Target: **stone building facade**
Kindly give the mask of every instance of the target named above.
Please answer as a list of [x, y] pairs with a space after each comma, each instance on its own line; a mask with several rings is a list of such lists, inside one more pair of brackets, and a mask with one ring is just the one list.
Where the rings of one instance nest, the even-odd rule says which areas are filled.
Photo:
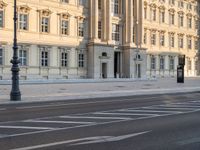
[[[198, 68], [197, 54], [199, 47], [199, 38], [198, 34], [199, 22], [199, 3], [194, 0], [97, 0], [17, 0], [18, 18], [18, 46], [20, 65], [20, 79], [56, 79], [79, 78], [135, 78], [158, 77], [170, 77], [176, 75], [176, 67], [178, 63], [178, 55], [185, 54], [186, 58], [185, 74], [188, 76], [196, 76]], [[10, 61], [12, 57], [13, 33], [13, 0], [0, 0], [0, 79], [11, 79], [11, 66]]]

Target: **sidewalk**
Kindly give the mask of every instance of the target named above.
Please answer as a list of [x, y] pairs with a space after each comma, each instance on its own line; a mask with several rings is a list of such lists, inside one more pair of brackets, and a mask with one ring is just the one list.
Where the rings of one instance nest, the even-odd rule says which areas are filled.
[[[46, 80], [38, 81], [25, 81], [20, 83], [20, 88], [22, 95], [22, 102], [29, 102], [46, 101], [67, 100], [78, 99], [106, 97], [124, 96], [139, 95], [158, 94], [187, 92], [200, 91], [200, 78], [186, 78], [184, 84], [180, 83], [176, 83], [176, 78], [167, 78], [169, 79], [147, 80], [142, 80], [138, 81], [133, 79], [116, 79], [98, 80], [88, 79], [66, 80], [50, 81]], [[0, 104], [7, 103], [16, 103], [14, 102], [10, 102], [9, 98], [10, 98], [9, 94], [11, 89], [10, 81], [0, 81]]]

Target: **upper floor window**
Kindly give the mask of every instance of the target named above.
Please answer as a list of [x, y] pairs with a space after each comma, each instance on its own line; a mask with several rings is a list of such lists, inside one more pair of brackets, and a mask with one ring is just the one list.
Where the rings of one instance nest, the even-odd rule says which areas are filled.
[[3, 48], [0, 47], [0, 65], [3, 65]]
[[49, 31], [49, 18], [47, 17], [42, 17], [41, 20], [41, 32], [48, 33]]
[[172, 13], [170, 13], [169, 16], [169, 23], [170, 25], [174, 25], [174, 19], [175, 15]]
[[111, 10], [114, 15], [118, 15], [119, 13], [119, 0], [112, 0], [111, 3]]
[[165, 11], [160, 11], [160, 23], [164, 23], [165, 21]]
[[144, 44], [147, 44], [147, 31], [144, 31], [144, 39], [143, 40]]
[[175, 0], [169, 0], [169, 4], [171, 5], [175, 5]]
[[102, 33], [102, 22], [100, 21], [98, 21], [98, 38], [101, 39]]
[[179, 26], [182, 27], [184, 26], [184, 16], [180, 14], [178, 20], [179, 18]]
[[183, 0], [179, 0], [178, 5], [179, 8], [184, 8], [184, 4]]
[[183, 36], [179, 36], [178, 39], [178, 46], [179, 48], [183, 48]]
[[169, 40], [170, 44], [169, 42], [170, 47], [174, 47], [174, 42], [175, 38], [174, 40], [174, 34], [172, 33], [173, 34], [169, 34]]
[[65, 3], [69, 3], [69, 0], [61, 0], [61, 2]]
[[64, 35], [68, 35], [68, 32], [69, 24], [68, 20], [63, 20], [62, 18], [61, 23], [61, 34]]
[[0, 10], [0, 26], [1, 28], [4, 27], [4, 11], [2, 10]]
[[84, 22], [79, 22], [78, 27], [78, 36], [83, 37], [84, 37]]
[[119, 34], [120, 36], [120, 31], [119, 24], [113, 24], [112, 27], [112, 40], [117, 41], [121, 40], [120, 39], [119, 36], [120, 38]]
[[187, 64], [188, 70], [191, 70], [191, 61], [192, 60], [188, 59], [188, 63]]
[[151, 35], [151, 45], [156, 45], [156, 32], [152, 32]]
[[101, 10], [102, 8], [102, 0], [98, 0], [98, 9]]
[[197, 39], [195, 39], [195, 50], [198, 50], [199, 48], [199, 43]]
[[192, 27], [192, 18], [188, 17], [187, 21], [188, 27], [189, 28], [191, 29]]
[[187, 4], [187, 9], [190, 10], [192, 10], [192, 4], [190, 3]]
[[28, 30], [28, 14], [19, 14], [19, 29], [22, 30]]
[[161, 33], [160, 36], [160, 45], [163, 46], [165, 45], [165, 38], [164, 33]]
[[83, 6], [85, 2], [85, 0], [78, 0], [78, 4]]
[[188, 49], [192, 49], [192, 41], [191, 37], [188, 37], [187, 40], [187, 47]]
[[144, 19], [147, 19], [147, 8], [145, 6], [144, 11]]
[[155, 21], [156, 21], [156, 9], [152, 9], [151, 13], [152, 17], [152, 20]]

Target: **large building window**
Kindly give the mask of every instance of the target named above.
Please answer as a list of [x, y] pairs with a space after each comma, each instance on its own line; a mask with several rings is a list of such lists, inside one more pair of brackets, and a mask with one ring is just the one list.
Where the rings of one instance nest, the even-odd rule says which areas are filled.
[[188, 67], [187, 65], [189, 71], [190, 69], [191, 71], [192, 66], [191, 68], [192, 65], [190, 64], [192, 63], [190, 59], [188, 59], [188, 64], [187, 62]]
[[61, 58], [61, 67], [68, 67], [68, 53], [66, 49], [62, 48], [60, 52]]
[[174, 42], [175, 40], [173, 32], [172, 34], [169, 34], [169, 40], [170, 44], [169, 42], [170, 47], [174, 47], [175, 46]]
[[190, 17], [189, 16], [187, 20], [188, 28], [190, 28], [191, 30], [192, 26], [192, 18]]
[[160, 44], [161, 46], [165, 46], [165, 37], [164, 33], [160, 33]]
[[164, 69], [165, 65], [165, 61], [164, 56], [160, 56], [160, 70], [164, 70], [165, 68]]
[[169, 16], [169, 23], [170, 25], [174, 25], [175, 20], [174, 22], [174, 16], [176, 16], [172, 13], [170, 13]]
[[42, 17], [41, 20], [41, 32], [46, 33], [50, 32], [49, 31], [49, 17]]
[[155, 70], [156, 68], [156, 58], [157, 57], [153, 56], [151, 58], [151, 69]]
[[145, 29], [144, 34], [144, 39], [143, 40], [144, 44], [147, 44], [147, 31]]
[[2, 10], [0, 10], [0, 27], [3, 28], [4, 26], [4, 11]]
[[184, 25], [184, 16], [181, 14], [179, 14], [179, 18], [178, 19], [179, 23], [179, 27], [183, 27]]
[[27, 66], [27, 48], [26, 48], [23, 46], [19, 46], [19, 57], [20, 65], [23, 66]]
[[156, 21], [156, 9], [152, 9], [151, 14], [152, 17], [152, 21]]
[[112, 40], [117, 41], [118, 41], [121, 39], [119, 38], [120, 36], [119, 37], [120, 33], [119, 25], [117, 24], [112, 24]]
[[3, 50], [0, 46], [0, 65], [3, 65]]
[[188, 49], [192, 49], [192, 41], [191, 37], [188, 37], [187, 40], [187, 47]]
[[102, 22], [100, 21], [98, 21], [98, 38], [101, 39], [102, 35]]
[[78, 66], [79, 68], [83, 68], [84, 66], [84, 54], [83, 53], [79, 53], [78, 56]]
[[61, 22], [61, 34], [64, 35], [68, 35], [69, 23], [69, 21], [67, 20], [62, 19]]
[[19, 29], [22, 30], [28, 30], [28, 14], [19, 14]]
[[169, 58], [169, 68], [170, 70], [174, 70], [174, 58], [175, 57], [171, 56]]
[[84, 22], [79, 22], [78, 27], [78, 36], [80, 37], [84, 37]]
[[179, 36], [178, 39], [178, 46], [179, 48], [183, 48], [183, 36]]
[[102, 0], [98, 0], [98, 9], [101, 10], [102, 8]]
[[121, 0], [111, 0], [111, 10], [114, 15], [118, 15], [119, 13], [119, 7], [120, 9], [119, 5], [119, 1]]
[[65, 3], [69, 3], [69, 0], [61, 0], [61, 2]]
[[151, 45], [156, 45], [156, 32], [152, 32], [151, 35]]
[[41, 59], [40, 57], [41, 66], [44, 67], [50, 66], [49, 65], [49, 51], [47, 47], [42, 47], [40, 48], [41, 54]]
[[165, 11], [163, 10], [161, 11], [160, 12], [160, 23], [165, 23]]

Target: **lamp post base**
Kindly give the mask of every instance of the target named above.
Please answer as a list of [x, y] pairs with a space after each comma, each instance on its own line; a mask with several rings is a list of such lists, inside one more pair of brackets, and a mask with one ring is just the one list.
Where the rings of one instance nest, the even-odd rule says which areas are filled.
[[10, 96], [10, 100], [13, 101], [21, 101], [21, 95], [20, 91], [18, 92], [12, 92], [11, 90]]

